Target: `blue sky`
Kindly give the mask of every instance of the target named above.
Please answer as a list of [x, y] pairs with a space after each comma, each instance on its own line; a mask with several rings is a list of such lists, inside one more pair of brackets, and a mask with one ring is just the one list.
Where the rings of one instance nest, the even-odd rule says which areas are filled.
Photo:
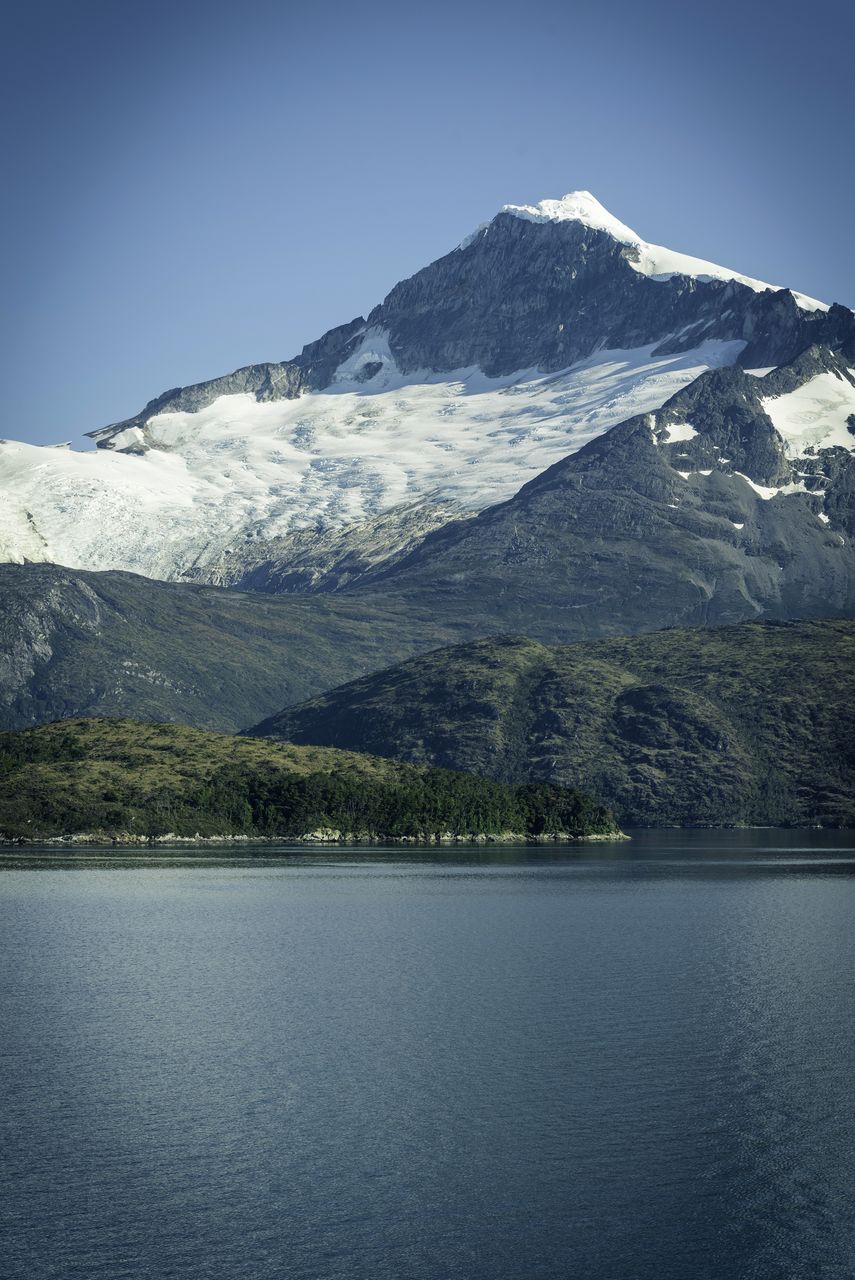
[[732, 3], [692, 7], [663, 0], [634, 3], [379, 3], [162, 2], [12, 0], [4, 9], [0, 50], [0, 122], [5, 162], [0, 218], [2, 436], [52, 444], [129, 415], [158, 393], [258, 360], [287, 358], [330, 327], [369, 310], [397, 281], [446, 251], [505, 202], [528, 202], [587, 187], [618, 217], [652, 240], [821, 297], [855, 305], [851, 51], [855, 37], [855, 6], [833, 0]]

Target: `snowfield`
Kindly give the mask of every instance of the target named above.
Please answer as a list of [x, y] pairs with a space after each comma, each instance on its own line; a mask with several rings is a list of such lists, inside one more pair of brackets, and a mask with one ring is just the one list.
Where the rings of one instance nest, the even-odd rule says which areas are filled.
[[855, 447], [855, 433], [849, 429], [848, 418], [855, 418], [855, 369], [849, 369], [852, 382], [835, 372], [825, 372], [814, 377], [792, 392], [781, 396], [762, 399], [763, 408], [784, 440], [791, 456], [802, 457], [815, 450], [839, 447], [852, 451]]
[[[87, 452], [0, 441], [0, 560], [51, 561], [74, 568], [127, 570], [158, 578], [197, 576], [226, 556], [260, 552], [259, 544], [302, 530], [324, 531], [359, 525], [385, 512], [427, 500], [470, 512], [509, 498], [529, 479], [626, 418], [655, 409], [708, 368], [733, 364], [744, 343], [710, 341], [687, 353], [654, 357], [651, 347], [599, 353], [562, 372], [546, 375], [534, 370], [492, 380], [473, 368], [451, 374], [399, 375], [382, 332], [369, 332], [328, 389], [292, 400], [258, 403], [252, 395], [225, 396], [197, 413], [164, 413], [112, 439], [110, 447]], [[366, 366], [381, 366], [369, 381], [360, 381]]]
[[694, 427], [686, 423], [679, 423], [666, 426], [664, 433], [664, 438], [666, 443], [672, 443], [688, 441], [696, 437], [698, 433]]

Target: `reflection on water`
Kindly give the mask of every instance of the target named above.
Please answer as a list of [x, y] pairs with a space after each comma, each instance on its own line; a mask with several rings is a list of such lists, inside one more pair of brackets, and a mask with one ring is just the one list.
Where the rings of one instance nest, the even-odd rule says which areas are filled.
[[634, 833], [632, 844], [520, 848], [198, 851], [5, 850], [0, 857], [0, 944], [6, 977], [0, 997], [5, 1104], [0, 1209], [6, 1240], [3, 1277], [263, 1278], [581, 1280], [850, 1280], [855, 1273], [851, 1182], [855, 1145], [851, 1084], [855, 1070], [855, 838], [851, 832], [696, 832]]

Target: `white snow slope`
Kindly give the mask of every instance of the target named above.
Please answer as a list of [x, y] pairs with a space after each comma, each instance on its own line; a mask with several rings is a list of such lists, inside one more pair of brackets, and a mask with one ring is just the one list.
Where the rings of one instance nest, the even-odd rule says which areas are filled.
[[779, 396], [762, 399], [763, 408], [786, 443], [788, 453], [795, 457], [803, 457], [816, 450], [840, 447], [852, 451], [855, 447], [855, 435], [849, 430], [848, 419], [855, 418], [855, 369], [851, 369], [852, 382], [835, 372], [825, 372], [814, 377], [792, 392]]
[[[404, 378], [395, 368], [384, 333], [369, 332], [329, 389], [295, 399], [261, 403], [248, 394], [225, 396], [197, 413], [162, 413], [106, 450], [76, 451], [0, 441], [0, 561], [52, 561], [74, 568], [123, 569], [158, 578], [205, 577], [205, 568], [252, 549], [257, 559], [262, 542], [301, 530], [342, 528], [425, 498], [452, 503], [462, 511], [477, 510], [512, 496], [529, 479], [626, 418], [654, 409], [706, 369], [733, 363], [743, 343], [710, 341], [687, 353], [653, 357], [651, 348], [601, 352], [556, 375], [529, 371], [491, 380], [476, 369]], [[353, 377], [368, 360], [383, 366], [369, 382]]]

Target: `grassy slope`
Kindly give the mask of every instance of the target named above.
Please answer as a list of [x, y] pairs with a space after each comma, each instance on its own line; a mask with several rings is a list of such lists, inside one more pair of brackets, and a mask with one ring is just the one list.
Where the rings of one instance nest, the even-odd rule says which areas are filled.
[[569, 646], [547, 647], [523, 638], [485, 641], [434, 652], [340, 688], [272, 718], [255, 730], [302, 742], [325, 743], [472, 771], [504, 780], [546, 779], [590, 790], [626, 824], [745, 823], [855, 825], [855, 622], [812, 621], [664, 632]]
[[228, 834], [299, 836], [322, 827], [389, 837], [451, 831], [456, 834], [565, 831], [578, 835], [611, 833], [613, 820], [585, 798], [565, 789], [514, 787], [444, 770], [409, 765], [328, 748], [288, 746], [260, 740], [213, 734], [179, 725], [142, 723], [126, 720], [83, 719], [65, 721], [30, 730], [0, 734], [0, 831], [6, 836], [31, 838], [100, 831], [107, 835]]

